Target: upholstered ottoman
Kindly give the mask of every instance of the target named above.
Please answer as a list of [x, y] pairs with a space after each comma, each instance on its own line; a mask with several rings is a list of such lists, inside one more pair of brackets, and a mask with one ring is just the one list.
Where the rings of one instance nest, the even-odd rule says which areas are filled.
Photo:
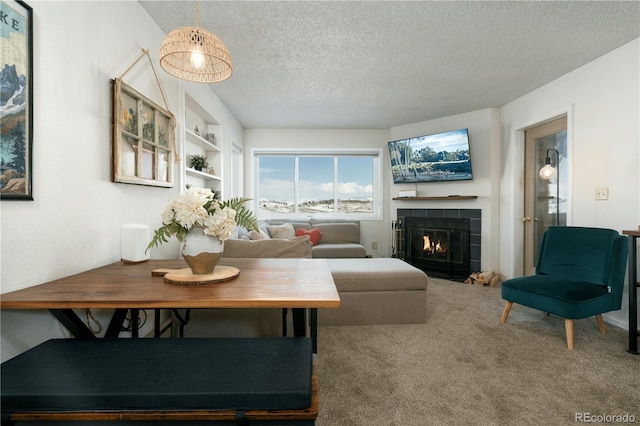
[[318, 309], [318, 325], [357, 325], [380, 324], [426, 323], [426, 294], [429, 277], [422, 271], [399, 259], [391, 258], [365, 258], [363, 259], [327, 259], [341, 300], [341, 307], [337, 309]]

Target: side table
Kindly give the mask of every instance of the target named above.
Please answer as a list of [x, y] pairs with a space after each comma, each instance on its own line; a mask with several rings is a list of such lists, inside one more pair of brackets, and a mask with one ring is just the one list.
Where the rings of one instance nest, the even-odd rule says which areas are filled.
[[633, 354], [639, 354], [638, 349], [638, 338], [640, 335], [638, 328], [637, 290], [640, 285], [637, 274], [638, 273], [637, 256], [637, 241], [640, 236], [640, 230], [635, 231], [631, 230], [629, 231], [622, 231], [623, 234], [629, 236], [629, 259], [628, 284], [629, 306], [629, 352]]

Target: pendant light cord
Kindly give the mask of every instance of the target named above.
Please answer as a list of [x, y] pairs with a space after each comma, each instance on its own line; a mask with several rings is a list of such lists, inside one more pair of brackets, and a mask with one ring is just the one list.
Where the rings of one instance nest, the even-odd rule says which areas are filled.
[[199, 27], [199, 1], [197, 0], [195, 2], [195, 19], [196, 27]]

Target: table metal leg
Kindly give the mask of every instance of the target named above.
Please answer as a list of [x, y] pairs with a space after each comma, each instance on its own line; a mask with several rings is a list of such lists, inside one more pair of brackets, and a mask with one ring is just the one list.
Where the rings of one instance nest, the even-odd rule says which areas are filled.
[[[303, 337], [307, 336], [307, 325], [310, 329], [310, 336], [312, 340], [313, 352], [317, 354], [317, 309], [313, 308], [309, 309], [299, 308], [293, 308], [292, 311], [293, 318], [294, 336], [297, 337]], [[307, 315], [307, 311], [309, 311], [308, 317]]]
[[306, 336], [306, 332], [305, 309], [303, 308], [293, 308], [292, 311], [293, 324], [294, 334], [295, 337], [302, 337]]
[[117, 338], [119, 335], [122, 328], [122, 325], [126, 317], [128, 309], [116, 309], [114, 312], [111, 320], [104, 337], [107, 338]]
[[134, 338], [138, 338], [139, 336], [139, 309], [130, 309], [131, 315], [131, 337]]
[[311, 308], [310, 311], [310, 326], [311, 330], [312, 348], [314, 354], [317, 354], [317, 309], [315, 308]]
[[[49, 309], [52, 314], [72, 335], [78, 339], [95, 339], [96, 337], [89, 327], [86, 325], [72, 309]], [[118, 338], [122, 325], [128, 311], [127, 309], [116, 309], [113, 315], [104, 337], [109, 338]], [[134, 316], [133, 312], [132, 315], [137, 325], [137, 311]], [[131, 335], [137, 337], [137, 331]]]
[[50, 311], [55, 318], [74, 336], [78, 339], [85, 339], [83, 340], [95, 339], [96, 337], [86, 324], [84, 323], [72, 309], [50, 309]]

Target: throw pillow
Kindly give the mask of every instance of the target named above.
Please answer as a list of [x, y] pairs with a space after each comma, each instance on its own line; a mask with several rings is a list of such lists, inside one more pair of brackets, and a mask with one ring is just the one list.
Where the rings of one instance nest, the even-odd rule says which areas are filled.
[[252, 230], [250, 233], [250, 240], [260, 240], [269, 239], [269, 238], [264, 231], [261, 230], [259, 231]]
[[[242, 239], [247, 240], [251, 239], [250, 232], [249, 230], [243, 227], [237, 225], [236, 229], [237, 233], [237, 238], [235, 239]], [[235, 238], [233, 236], [233, 234], [231, 238]]]
[[272, 238], [282, 239], [286, 239], [295, 237], [295, 231], [291, 223], [287, 223], [280, 225], [274, 225], [268, 226], [268, 231]]
[[296, 236], [300, 236], [309, 235], [310, 239], [311, 242], [313, 246], [317, 245], [319, 243], [321, 236], [320, 230], [317, 228], [311, 228], [310, 230], [302, 229], [298, 228], [300, 229], [296, 229], [295, 234]]

